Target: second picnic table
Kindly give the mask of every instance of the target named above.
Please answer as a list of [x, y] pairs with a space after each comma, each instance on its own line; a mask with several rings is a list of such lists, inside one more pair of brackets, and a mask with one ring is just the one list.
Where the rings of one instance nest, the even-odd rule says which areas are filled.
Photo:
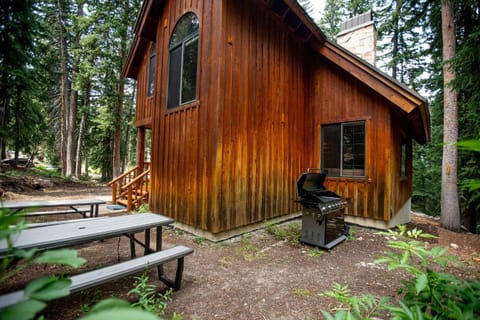
[[[99, 211], [99, 205], [107, 203], [106, 201], [98, 199], [66, 199], [64, 200], [58, 200], [44, 201], [40, 200], [22, 201], [7, 201], [0, 204], [0, 208], [8, 209], [11, 212], [18, 212], [22, 210], [37, 210], [43, 208], [69, 208], [68, 210], [54, 211], [45, 211], [41, 212], [35, 211], [27, 212], [26, 216], [38, 216], [56, 214], [63, 214], [76, 213], [80, 214], [84, 217], [87, 217], [87, 213], [91, 217], [98, 217]], [[83, 208], [79, 207], [86, 207], [89, 209]]]

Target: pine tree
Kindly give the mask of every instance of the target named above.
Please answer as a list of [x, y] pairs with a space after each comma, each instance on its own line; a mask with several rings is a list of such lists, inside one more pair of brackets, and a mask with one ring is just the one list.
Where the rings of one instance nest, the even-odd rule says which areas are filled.
[[370, 10], [371, 10], [372, 6], [371, 2], [366, 0], [341, 0], [337, 1], [331, 0], [327, 0], [323, 14], [319, 22], [320, 27], [327, 37], [334, 39], [340, 30], [339, 28], [341, 23], [357, 15], [362, 14]]
[[319, 22], [320, 27], [327, 37], [333, 40], [340, 30], [339, 27], [341, 22], [346, 18], [346, 14], [345, 14], [343, 9], [344, 5], [343, 5], [342, 1], [332, 0], [327, 0], [323, 14]]
[[457, 231], [460, 230], [460, 219], [459, 204], [457, 184], [457, 148], [456, 144], [458, 141], [458, 113], [457, 94], [456, 90], [453, 86], [456, 76], [456, 72], [454, 67], [452, 61], [456, 53], [456, 42], [453, 0], [442, 0], [442, 29], [443, 51], [443, 59], [444, 65], [443, 69], [444, 79], [444, 128], [442, 174], [441, 224], [448, 229]]
[[43, 65], [39, 63], [38, 54], [42, 49], [42, 42], [38, 40], [41, 32], [40, 27], [37, 23], [37, 13], [34, 1], [23, 1], [5, 0], [0, 3], [0, 18], [1, 22], [0, 31], [0, 86], [0, 154], [3, 159], [6, 155], [6, 149], [9, 145], [15, 152], [15, 161], [17, 160], [21, 152], [33, 156], [38, 145], [42, 140], [38, 134], [43, 128], [44, 120], [41, 108], [45, 97], [43, 93], [46, 83], [41, 83], [41, 77], [44, 72]]
[[371, 1], [363, 0], [345, 0], [344, 2], [346, 14], [347, 14], [347, 18], [352, 18], [356, 16], [364, 13], [370, 10], [372, 10], [372, 5]]
[[392, 77], [418, 91], [422, 85], [422, 76], [424, 72], [424, 67], [427, 63], [428, 54], [425, 39], [421, 36], [420, 32], [428, 32], [421, 27], [425, 24], [428, 2], [424, 0], [420, 1], [410, 0], [391, 0], [379, 2], [380, 8], [375, 12], [378, 19], [378, 25], [379, 49], [381, 53], [380, 59], [383, 63], [384, 68], [391, 71]]

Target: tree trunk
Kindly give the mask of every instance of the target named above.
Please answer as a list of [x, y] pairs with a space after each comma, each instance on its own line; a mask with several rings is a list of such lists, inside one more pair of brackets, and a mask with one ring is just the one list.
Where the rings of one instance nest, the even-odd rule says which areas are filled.
[[[21, 98], [22, 92], [21, 88], [17, 86], [16, 91], [15, 103], [14, 108], [14, 115], [15, 119], [14, 128], [15, 132], [19, 133], [20, 131], [20, 118]], [[18, 134], [14, 136], [14, 157], [13, 166], [17, 168], [19, 158], [20, 146], [19, 136]]]
[[457, 155], [458, 125], [457, 94], [452, 84], [456, 77], [456, 72], [451, 61], [455, 56], [456, 45], [453, 4], [453, 0], [442, 0], [442, 29], [443, 51], [443, 60], [444, 64], [443, 68], [444, 78], [444, 128], [443, 151], [442, 174], [441, 213], [441, 225], [448, 229], [457, 231], [460, 230], [460, 215], [457, 182]]
[[88, 115], [88, 111], [86, 109], [82, 114], [82, 115], [79, 127], [79, 131], [77, 141], [76, 153], [75, 162], [75, 176], [77, 177], [81, 177], [82, 173], [82, 150], [83, 138], [85, 133], [86, 127], [86, 123]]
[[[127, 125], [125, 136], [125, 139], [127, 147], [127, 152], [126, 159], [123, 161], [122, 166], [122, 172], [125, 172], [127, 164], [133, 163], [132, 162], [132, 158], [134, 154], [135, 150], [132, 151], [132, 146], [130, 143], [130, 136], [131, 126]], [[129, 114], [128, 115], [127, 122], [128, 124], [132, 123], [134, 116], [134, 106], [133, 108], [136, 88], [136, 86], [133, 86], [133, 91], [131, 97]]]
[[121, 174], [120, 170], [121, 142], [122, 117], [123, 107], [123, 103], [124, 89], [123, 80], [119, 79], [118, 90], [118, 101], [116, 113], [117, 117], [115, 128], [113, 148], [113, 179]]
[[[0, 127], [5, 129], [6, 125], [6, 115], [8, 102], [8, 98], [6, 93], [2, 92], [0, 99]], [[0, 160], [6, 158], [6, 145], [3, 132], [0, 132]]]
[[[70, 89], [71, 96], [67, 121], [67, 136], [66, 159], [66, 176], [70, 176], [76, 173], [75, 165], [76, 157], [76, 148], [78, 144], [75, 139], [78, 104], [78, 91], [73, 84], [75, 84], [79, 69], [79, 63], [78, 53], [73, 52], [71, 79], [72, 85]], [[80, 31], [76, 28], [75, 33], [74, 43], [72, 44], [73, 48], [80, 48]], [[79, 2], [77, 9], [77, 18], [80, 20], [83, 16], [83, 3]]]
[[[75, 141], [76, 121], [78, 101], [78, 91], [72, 87], [70, 89], [71, 95], [70, 100], [70, 104], [68, 110], [68, 115], [66, 129], [66, 143], [67, 141], [66, 149], [66, 155], [65, 159], [66, 165], [65, 176], [71, 176], [74, 174], [75, 146]], [[72, 83], [75, 79], [75, 77], [78, 72], [78, 68], [74, 65], [72, 72]]]
[[68, 111], [67, 107], [69, 103], [68, 94], [68, 84], [67, 53], [65, 37], [65, 29], [63, 24], [62, 13], [62, 7], [60, 1], [57, 1], [57, 15], [58, 31], [60, 50], [60, 71], [61, 75], [60, 77], [61, 81], [60, 96], [60, 106], [61, 110], [60, 115], [60, 139], [59, 143], [60, 161], [62, 168], [62, 175], [65, 175], [66, 171], [66, 134], [67, 112]]
[[[83, 105], [84, 111], [83, 111], [79, 127], [79, 131], [77, 141], [76, 155], [75, 168], [75, 176], [80, 177], [82, 173], [82, 153], [83, 139], [85, 134], [86, 128], [86, 124], [88, 116], [90, 104], [91, 86], [91, 82], [87, 81], [84, 87], [84, 98]], [[88, 167], [86, 172], [88, 176]]]
[[83, 111], [79, 126], [79, 131], [77, 139], [77, 143], [75, 155], [75, 159], [74, 176], [78, 178], [82, 176], [82, 149], [83, 137], [85, 129], [86, 119], [87, 118], [86, 111]]
[[[118, 81], [117, 91], [118, 95], [118, 101], [116, 113], [117, 115], [115, 127], [114, 139], [113, 152], [113, 177], [118, 177], [121, 173], [121, 141], [122, 119], [123, 108], [124, 90], [124, 81], [121, 77], [121, 69], [125, 60], [127, 47], [127, 28], [125, 28], [121, 36], [120, 55]], [[123, 13], [124, 17], [128, 17], [129, 7], [129, 1], [125, 0], [124, 5], [124, 11]]]
[[88, 150], [85, 150], [84, 154], [85, 170], [85, 176], [88, 177], [89, 175], [89, 163]]

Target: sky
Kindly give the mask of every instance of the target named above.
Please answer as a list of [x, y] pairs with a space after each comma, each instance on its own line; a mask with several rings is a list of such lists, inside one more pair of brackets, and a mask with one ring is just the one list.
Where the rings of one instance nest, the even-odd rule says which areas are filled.
[[326, 0], [310, 0], [311, 3], [314, 8], [314, 17], [317, 22], [320, 17], [319, 14], [319, 11], [323, 11], [323, 9], [325, 5]]

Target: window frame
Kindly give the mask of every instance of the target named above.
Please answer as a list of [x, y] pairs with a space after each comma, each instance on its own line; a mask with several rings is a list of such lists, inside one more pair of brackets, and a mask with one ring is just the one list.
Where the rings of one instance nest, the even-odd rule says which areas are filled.
[[[325, 146], [325, 133], [324, 131], [326, 127], [338, 127], [339, 131], [339, 139], [340, 146], [337, 146], [338, 154], [339, 167], [339, 171], [338, 175], [328, 172], [329, 176], [340, 178], [366, 178], [367, 174], [367, 153], [366, 155], [367, 147], [367, 120], [358, 120], [354, 121], [335, 123], [321, 124], [321, 139], [320, 143], [321, 153], [321, 169], [327, 171], [330, 169], [325, 167], [325, 154], [324, 150]], [[344, 132], [345, 132], [344, 128], [351, 126], [356, 126], [361, 125], [363, 128], [363, 175], [356, 175], [354, 171], [353, 174], [344, 174], [348, 170], [358, 170], [356, 169], [345, 169], [345, 161], [344, 157], [345, 155]]]
[[[167, 88], [166, 110], [171, 110], [193, 103], [198, 100], [198, 88], [199, 66], [200, 32], [200, 21], [198, 24], [198, 28], [193, 32], [188, 34], [178, 41], [178, 39], [173, 43], [175, 34], [177, 28], [184, 18], [188, 17], [190, 15], [194, 15], [197, 21], [199, 21], [197, 13], [192, 12], [187, 12], [179, 18], [170, 36], [169, 45], [169, 56], [167, 80], [168, 81]], [[185, 58], [186, 48], [191, 44], [196, 42], [196, 51], [195, 82], [194, 91], [195, 89], [194, 98], [182, 102], [184, 93], [183, 90], [183, 79], [185, 72]], [[179, 65], [172, 65], [172, 61], [178, 61], [176, 60], [172, 60], [172, 53], [179, 49], [180, 47], [180, 53], [179, 51], [180, 58]], [[172, 96], [172, 94], [178, 94], [178, 96]], [[176, 72], [179, 74], [174, 74], [171, 72]]]
[[155, 85], [156, 53], [156, 46], [154, 41], [151, 45], [150, 49], [149, 60], [148, 72], [147, 87], [147, 97], [153, 97], [155, 90]]

